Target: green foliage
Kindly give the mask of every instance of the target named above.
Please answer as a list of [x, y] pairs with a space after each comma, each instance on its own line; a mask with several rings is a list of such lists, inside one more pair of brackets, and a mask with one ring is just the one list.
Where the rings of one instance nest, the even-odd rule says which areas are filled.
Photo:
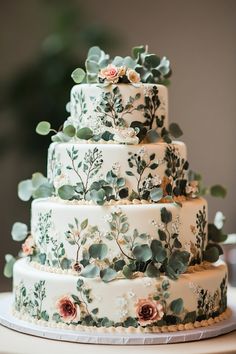
[[73, 199], [74, 195], [75, 195], [75, 191], [73, 186], [69, 185], [65, 185], [61, 186], [58, 190], [58, 194], [61, 199], [65, 200], [69, 200]]
[[172, 301], [170, 305], [170, 309], [176, 314], [178, 315], [182, 312], [183, 308], [183, 300], [182, 298], [178, 298], [178, 299]]
[[36, 127], [36, 133], [40, 135], [48, 135], [51, 130], [51, 124], [49, 122], [45, 121], [41, 121], [41, 123], [40, 121]]
[[106, 244], [102, 243], [98, 243], [100, 244], [92, 244], [89, 248], [89, 253], [90, 257], [94, 258], [95, 259], [99, 259], [101, 260], [105, 258], [108, 252], [108, 248]]
[[[140, 46], [136, 47], [132, 49], [132, 57], [128, 56], [125, 57], [117, 56], [113, 59], [110, 59], [109, 55], [96, 46], [89, 49], [85, 63], [86, 73], [84, 73], [83, 69], [78, 68], [73, 71], [72, 77], [76, 83], [86, 82], [90, 83], [94, 83], [99, 82], [98, 75], [101, 69], [105, 67], [110, 63], [118, 67], [124, 66], [130, 69], [133, 69], [139, 73], [141, 78], [141, 82], [146, 83], [154, 83], [167, 84], [169, 83], [168, 78], [171, 75], [170, 64], [169, 60], [165, 57], [161, 58], [154, 54], [148, 53], [148, 47]], [[120, 80], [126, 82], [122, 76]]]
[[216, 246], [212, 246], [207, 248], [206, 249], [203, 254], [203, 260], [213, 263], [217, 261], [219, 258], [219, 251], [217, 247]]
[[98, 276], [99, 274], [99, 270], [98, 266], [97, 266], [93, 264], [90, 264], [88, 265], [84, 268], [80, 274], [82, 276], [86, 278], [94, 278]]
[[150, 192], [150, 199], [155, 202], [158, 202], [161, 198], [162, 200], [163, 195], [163, 191], [162, 188], [158, 187], [160, 188], [153, 188]]
[[13, 276], [13, 267], [16, 261], [16, 258], [10, 254], [6, 254], [5, 257], [5, 264], [4, 268], [3, 273], [5, 277], [10, 278]]
[[178, 138], [182, 136], [183, 134], [182, 130], [181, 129], [177, 123], [171, 123], [169, 126], [169, 131], [170, 135], [174, 137], [174, 138]]
[[116, 278], [117, 274], [116, 270], [112, 268], [109, 267], [109, 268], [104, 269], [100, 271], [100, 275], [101, 279], [105, 282], [109, 282]]
[[92, 138], [93, 136], [93, 132], [90, 128], [84, 127], [85, 128], [80, 128], [77, 132], [77, 136], [79, 139], [88, 140]]
[[13, 225], [11, 232], [12, 238], [15, 241], [23, 241], [26, 237], [28, 234], [28, 228], [26, 224], [19, 222], [15, 222]]
[[227, 191], [223, 186], [219, 185], [215, 185], [211, 187], [210, 188], [210, 192], [211, 196], [216, 197], [218, 197], [225, 198], [227, 194]]
[[79, 84], [83, 82], [86, 76], [86, 74], [84, 70], [80, 68], [75, 69], [72, 73], [71, 76], [75, 83]]
[[46, 177], [44, 177], [41, 173], [37, 172], [32, 175], [32, 179], [25, 180], [19, 183], [18, 186], [18, 196], [21, 200], [26, 201], [30, 200], [31, 196], [34, 199], [48, 197], [52, 196], [54, 192], [54, 188], [52, 184], [48, 181]]
[[75, 136], [76, 132], [76, 130], [74, 126], [72, 125], [68, 125], [63, 128], [63, 133], [67, 136], [71, 138]]
[[152, 252], [150, 248], [147, 244], [142, 244], [144, 245], [139, 245], [135, 246], [133, 250], [133, 254], [135, 257], [137, 261], [145, 262], [151, 259], [152, 255]]
[[146, 271], [146, 275], [149, 277], [154, 278], [158, 278], [160, 275], [160, 271], [157, 267], [153, 262], [150, 262], [147, 267]]

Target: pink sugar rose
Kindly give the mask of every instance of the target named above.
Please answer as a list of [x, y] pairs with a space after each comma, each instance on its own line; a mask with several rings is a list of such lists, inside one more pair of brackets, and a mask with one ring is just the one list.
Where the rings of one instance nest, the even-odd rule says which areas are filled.
[[30, 236], [28, 236], [24, 243], [22, 245], [22, 250], [25, 256], [28, 256], [33, 254], [35, 247], [34, 239], [33, 238], [31, 234]]
[[105, 81], [112, 83], [117, 83], [119, 79], [119, 68], [118, 68], [114, 65], [113, 64], [109, 64], [108, 66], [100, 70], [99, 76], [100, 78], [105, 79]]
[[164, 315], [164, 310], [162, 304], [156, 301], [148, 299], [139, 299], [137, 304], [136, 307], [136, 312], [140, 325], [147, 325], [157, 321], [161, 319]]
[[56, 306], [59, 314], [65, 322], [70, 322], [72, 321], [76, 318], [77, 314], [77, 305], [76, 305], [71, 297], [66, 295], [67, 296], [64, 296], [57, 301]]

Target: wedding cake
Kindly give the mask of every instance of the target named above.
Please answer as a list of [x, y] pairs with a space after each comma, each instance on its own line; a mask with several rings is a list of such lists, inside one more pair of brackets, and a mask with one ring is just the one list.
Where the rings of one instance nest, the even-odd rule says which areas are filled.
[[[30, 230], [21, 222], [14, 223], [12, 231], [13, 239], [23, 242], [19, 260], [7, 254], [7, 273], [14, 262], [13, 276], [14, 315], [25, 320], [47, 326], [87, 331], [98, 331], [158, 332], [179, 331], [211, 325], [230, 316], [227, 307], [227, 269], [225, 264], [218, 259], [222, 251], [218, 243], [226, 239], [222, 231], [223, 221], [218, 219], [218, 225], [208, 223], [207, 203], [195, 175], [190, 173], [185, 143], [177, 140], [183, 132], [176, 123], [168, 124], [168, 85], [171, 72], [169, 60], [149, 53], [147, 48], [140, 46], [133, 49], [132, 57], [116, 57], [112, 59], [96, 46], [89, 50], [85, 65], [86, 71], [78, 68], [71, 75], [77, 84], [72, 88], [70, 102], [67, 106], [70, 116], [58, 132], [45, 121], [39, 123], [36, 130], [41, 136], [53, 131], [52, 142], [49, 148], [47, 178], [39, 172], [19, 184], [18, 194], [23, 201], [33, 198]], [[218, 185], [210, 189], [216, 194]]]

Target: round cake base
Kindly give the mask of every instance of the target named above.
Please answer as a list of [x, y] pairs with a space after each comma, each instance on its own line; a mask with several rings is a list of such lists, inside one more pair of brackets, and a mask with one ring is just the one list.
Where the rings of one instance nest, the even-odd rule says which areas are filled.
[[75, 331], [65, 329], [46, 327], [24, 321], [13, 316], [12, 311], [12, 305], [13, 301], [12, 294], [8, 294], [0, 303], [0, 324], [13, 330], [23, 333], [45, 338], [56, 340], [81, 343], [96, 344], [125, 345], [142, 345], [165, 344], [195, 341], [215, 337], [236, 330], [236, 306], [233, 301], [229, 301], [229, 306], [231, 310], [232, 314], [229, 318], [218, 323], [216, 323], [208, 327], [201, 327], [196, 329], [164, 333], [119, 333], [98, 333]]

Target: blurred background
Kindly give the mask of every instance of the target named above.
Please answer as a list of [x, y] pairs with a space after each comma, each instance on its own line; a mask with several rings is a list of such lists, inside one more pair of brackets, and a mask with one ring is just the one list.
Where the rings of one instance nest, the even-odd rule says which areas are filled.
[[134, 45], [148, 44], [151, 52], [170, 58], [173, 71], [169, 93], [170, 120], [178, 122], [185, 133], [183, 138], [188, 148], [188, 157], [192, 170], [202, 173], [206, 185], [221, 184], [229, 190], [226, 199], [208, 198], [210, 219], [212, 220], [216, 211], [220, 210], [227, 216], [226, 233], [236, 233], [236, 165], [235, 161], [236, 141], [236, 0], [177, 0], [170, 2], [155, 0], [138, 1], [134, 0], [121, 0], [117, 3], [104, 0], [69, 0], [22, 0], [20, 1], [1, 1], [0, 24], [0, 164], [1, 217], [0, 276], [0, 291], [11, 289], [11, 280], [3, 279], [2, 272], [5, 253], [17, 254], [20, 245], [12, 241], [10, 233], [12, 224], [17, 220], [29, 224], [30, 212], [30, 203], [24, 203], [17, 199], [17, 185], [19, 181], [30, 177], [33, 172], [40, 171], [46, 173], [47, 149], [51, 138], [37, 136], [34, 131], [37, 123], [42, 120], [49, 120], [56, 128], [68, 117], [65, 108], [73, 82], [70, 75], [74, 68], [83, 65], [88, 48], [97, 44], [112, 55], [128, 55]]

